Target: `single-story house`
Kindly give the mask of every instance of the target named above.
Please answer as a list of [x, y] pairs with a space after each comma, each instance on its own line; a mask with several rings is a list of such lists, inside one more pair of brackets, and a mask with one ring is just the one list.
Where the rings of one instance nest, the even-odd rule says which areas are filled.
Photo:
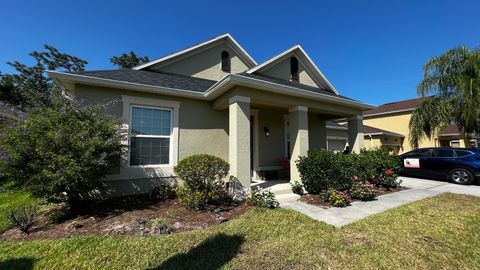
[[300, 45], [295, 45], [259, 65], [237, 42], [230, 34], [225, 34], [130, 69], [71, 72], [48, 71], [49, 76], [65, 87], [71, 96], [93, 103], [99, 103], [114, 99], [121, 101], [111, 110], [113, 114], [121, 118], [129, 133], [129, 150], [123, 165], [104, 179], [114, 190], [115, 194], [125, 194], [146, 191], [163, 179], [175, 177], [173, 170], [178, 161], [193, 154], [208, 153], [222, 158], [230, 163], [230, 175], [236, 177], [245, 189], [249, 190], [252, 178], [258, 178], [262, 171], [281, 170], [280, 159], [290, 157], [291, 180], [300, 179], [295, 163], [299, 156], [306, 155], [309, 149], [327, 148], [327, 120], [348, 118], [348, 142], [354, 152], [364, 147], [363, 124], [363, 112], [374, 107], [341, 95], [324, 75]]

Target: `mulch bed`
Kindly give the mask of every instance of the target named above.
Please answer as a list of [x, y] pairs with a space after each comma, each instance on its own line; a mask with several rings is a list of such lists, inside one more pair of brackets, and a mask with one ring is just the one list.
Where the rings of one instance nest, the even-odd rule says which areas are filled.
[[[323, 208], [328, 208], [332, 207], [330, 203], [325, 199], [319, 196], [320, 195], [309, 194], [305, 194], [298, 200], [300, 201]], [[377, 189], [377, 196], [380, 196], [388, 194], [405, 190], [409, 189], [405, 187], [400, 187], [398, 188], [381, 188]], [[355, 200], [353, 201], [357, 201], [359, 200]]]
[[[86, 203], [82, 208], [77, 210], [75, 215], [67, 214], [65, 205], [56, 205], [40, 216], [31, 233], [27, 235], [14, 228], [8, 230], [0, 234], [0, 240], [30, 240], [53, 239], [79, 236], [100, 235], [140, 235], [140, 229], [139, 220], [152, 220], [160, 218], [168, 220], [175, 232], [179, 232], [204, 228], [217, 224], [216, 217], [212, 207], [205, 211], [194, 211], [186, 208], [177, 201], [172, 199], [160, 202], [153, 202], [140, 198], [127, 198], [109, 199], [105, 201]], [[232, 219], [246, 212], [250, 207], [245, 204], [232, 203], [217, 207], [221, 209], [221, 216], [224, 222]], [[149, 235], [148, 226], [145, 235]]]

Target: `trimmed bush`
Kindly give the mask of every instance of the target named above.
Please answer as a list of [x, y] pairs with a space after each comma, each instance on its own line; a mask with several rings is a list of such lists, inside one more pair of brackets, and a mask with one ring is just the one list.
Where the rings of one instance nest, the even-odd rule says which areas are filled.
[[397, 156], [393, 156], [389, 154], [388, 150], [384, 149], [381, 149], [373, 151], [362, 150], [359, 155], [359, 167], [357, 170], [358, 174], [357, 174], [360, 179], [374, 183], [379, 186], [390, 188], [395, 188], [400, 185], [400, 181], [397, 180], [400, 167], [400, 162]]
[[227, 175], [229, 171], [229, 163], [215, 156], [204, 154], [200, 154], [188, 157], [180, 161], [174, 170], [178, 178], [182, 180], [183, 184], [176, 189], [177, 194], [181, 202], [185, 204], [187, 207], [198, 210], [203, 210], [209, 203], [214, 205], [223, 202], [229, 198], [224, 179]]
[[358, 154], [349, 154], [335, 153], [331, 151], [321, 151], [315, 150], [309, 152], [307, 156], [301, 157], [296, 162], [297, 166], [302, 178], [302, 182], [307, 192], [313, 194], [317, 194], [323, 191], [326, 191], [331, 188], [338, 190], [350, 190], [356, 180], [368, 181], [379, 186], [390, 187], [398, 187], [399, 183], [397, 179], [399, 167], [398, 157], [389, 155], [388, 151], [382, 150], [369, 151], [363, 150]]
[[332, 151], [321, 151], [315, 150], [313, 151], [309, 151], [308, 155], [299, 158], [296, 163], [302, 178], [302, 182], [307, 192], [313, 194], [317, 194], [330, 188], [345, 190], [350, 188], [353, 182], [353, 177], [355, 174], [356, 155], [345, 155], [341, 153], [336, 153]]

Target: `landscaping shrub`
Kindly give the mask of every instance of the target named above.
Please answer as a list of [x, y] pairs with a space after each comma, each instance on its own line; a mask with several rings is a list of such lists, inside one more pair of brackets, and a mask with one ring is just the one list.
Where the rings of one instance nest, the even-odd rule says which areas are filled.
[[312, 194], [317, 194], [332, 188], [338, 190], [350, 190], [355, 180], [367, 181], [376, 184], [377, 186], [392, 187], [399, 187], [398, 178], [399, 162], [397, 157], [389, 155], [388, 151], [382, 150], [369, 151], [363, 150], [358, 154], [349, 154], [347, 155], [330, 151], [321, 151], [315, 150], [309, 152], [307, 156], [300, 157], [297, 161], [297, 166], [302, 178], [302, 181], [306, 191]]
[[23, 232], [27, 234], [29, 233], [31, 228], [34, 224], [38, 214], [38, 209], [36, 205], [28, 205], [30, 206], [25, 206], [13, 209], [13, 210], [7, 212], [7, 218], [11, 223], [14, 226]]
[[181, 202], [185, 204], [187, 207], [199, 210], [203, 209], [209, 204], [218, 204], [229, 199], [229, 198], [224, 179], [228, 173], [229, 169], [229, 165], [226, 161], [214, 156], [206, 154], [201, 154], [188, 157], [180, 161], [174, 169], [176, 174], [184, 183], [176, 189], [177, 194]]
[[125, 137], [119, 121], [107, 113], [108, 106], [83, 106], [71, 101], [66, 100], [61, 108], [44, 108], [34, 113], [25, 115], [25, 119], [20, 120], [11, 127], [3, 129], [0, 133], [0, 152], [6, 153], [4, 158], [0, 159], [0, 170], [2, 177], [16, 186], [28, 190], [35, 196], [50, 199], [65, 198], [71, 206], [77, 205], [84, 195], [94, 190], [102, 185], [101, 178], [110, 173], [112, 168], [119, 167], [124, 148], [121, 140]]
[[309, 152], [307, 156], [300, 157], [296, 162], [297, 166], [302, 178], [302, 182], [307, 192], [313, 194], [317, 194], [330, 188], [342, 189], [349, 189], [352, 183], [355, 172], [355, 166], [356, 155], [345, 155], [341, 153], [336, 153], [332, 151], [322, 151], [314, 150]]
[[375, 186], [373, 184], [365, 183], [364, 183], [360, 181], [355, 181], [350, 190], [349, 193], [352, 199], [358, 200], [365, 201], [373, 200], [376, 196], [377, 194]]
[[337, 207], [345, 207], [351, 204], [351, 198], [346, 192], [340, 191], [333, 189], [329, 189], [327, 193], [328, 201], [330, 202], [332, 206]]
[[299, 195], [303, 195], [304, 193], [304, 191], [303, 184], [297, 181], [296, 181], [292, 183], [291, 184], [292, 188], [292, 192]]
[[250, 197], [247, 200], [247, 204], [258, 207], [265, 208], [271, 208], [273, 209], [278, 207], [279, 203], [276, 199], [274, 193], [268, 189], [263, 189], [259, 188], [251, 191]]
[[387, 149], [380, 149], [372, 151], [362, 150], [359, 155], [360, 165], [357, 171], [360, 179], [372, 182], [379, 186], [390, 188], [396, 188], [400, 185], [401, 181], [398, 180], [398, 174], [400, 167], [400, 162], [397, 156], [390, 155]]
[[163, 201], [168, 199], [172, 199], [176, 198], [177, 194], [176, 193], [176, 187], [172, 184], [167, 182], [155, 187], [151, 190], [150, 195], [151, 199], [159, 201]]

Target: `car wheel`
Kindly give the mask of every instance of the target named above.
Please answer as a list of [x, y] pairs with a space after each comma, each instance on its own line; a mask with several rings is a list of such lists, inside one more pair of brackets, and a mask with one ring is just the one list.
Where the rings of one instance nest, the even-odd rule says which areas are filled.
[[465, 169], [461, 168], [454, 168], [456, 169], [452, 169], [449, 174], [449, 180], [457, 184], [468, 185], [466, 184], [471, 184], [474, 180], [474, 178], [471, 172]]

